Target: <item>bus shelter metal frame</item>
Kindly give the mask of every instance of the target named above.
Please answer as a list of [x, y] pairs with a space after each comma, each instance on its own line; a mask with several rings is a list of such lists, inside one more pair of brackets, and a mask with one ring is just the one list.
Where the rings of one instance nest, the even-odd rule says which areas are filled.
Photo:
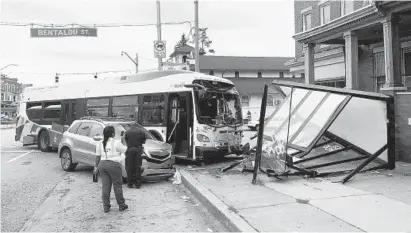
[[[253, 169], [244, 169], [244, 171], [253, 172], [252, 184], [256, 184], [258, 171], [266, 174], [270, 177], [274, 177], [278, 179], [282, 177], [294, 176], [323, 177], [331, 175], [349, 174], [340, 181], [345, 183], [358, 173], [363, 172], [380, 169], [395, 169], [395, 124], [394, 97], [375, 93], [335, 88], [330, 87], [274, 80], [271, 84], [265, 85], [261, 106], [257, 144], [254, 167]], [[291, 154], [286, 154], [285, 166], [296, 171], [286, 170], [283, 174], [278, 174], [272, 170], [268, 169], [265, 170], [261, 168], [261, 163], [262, 147], [265, 123], [266, 105], [269, 85], [273, 87], [280, 93], [284, 99], [287, 95], [278, 86], [288, 87], [291, 88], [290, 99], [290, 107], [288, 117], [288, 131], [290, 126], [290, 119], [293, 113], [298, 109], [298, 105], [291, 112], [291, 106], [293, 90], [296, 88], [312, 91], [320, 91], [327, 92], [327, 95], [334, 94], [341, 94], [346, 96], [329, 118], [320, 132], [311, 143], [310, 145], [305, 148], [289, 143], [304, 128], [305, 124], [301, 125], [289, 141], [287, 135], [286, 151], [290, 148], [297, 150], [298, 152]], [[386, 103], [387, 129], [387, 143], [373, 154], [362, 149], [354, 144], [343, 139], [329, 132], [328, 130], [338, 116], [347, 105], [353, 96], [373, 100], [382, 101]], [[333, 155], [348, 150], [352, 150], [361, 155], [359, 157], [324, 163], [306, 167], [298, 166], [305, 162]], [[314, 169], [346, 163], [359, 160], [364, 160], [359, 166], [354, 169], [342, 170], [327, 172], [320, 172]], [[307, 155], [314, 149], [332, 142], [336, 142], [344, 147], [333, 151], [319, 154], [308, 158], [303, 158]], [[387, 148], [388, 162], [363, 170], [369, 163], [377, 159]], [[305, 121], [305, 123], [313, 116], [318, 108], [322, 103], [321, 101]], [[271, 115], [268, 119], [271, 119], [281, 107], [280, 105]], [[329, 139], [326, 142], [318, 143], [324, 136]], [[302, 160], [293, 162], [292, 156]], [[308, 94], [306, 94], [299, 104], [303, 103], [304, 98], [307, 98]], [[280, 127], [284, 126], [286, 119]], [[323, 97], [322, 101], [327, 99]]]

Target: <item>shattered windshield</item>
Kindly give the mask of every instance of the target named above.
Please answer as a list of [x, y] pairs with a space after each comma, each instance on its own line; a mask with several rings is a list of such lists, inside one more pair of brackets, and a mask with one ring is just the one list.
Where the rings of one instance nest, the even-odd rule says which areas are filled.
[[[222, 83], [213, 82], [205, 84], [203, 80], [200, 85], [208, 88], [195, 90], [195, 94], [197, 109], [197, 114], [200, 123], [214, 125], [233, 125], [242, 123], [242, 114], [239, 94], [238, 93], [233, 85], [228, 86], [226, 85], [218, 85]], [[214, 86], [209, 85], [212, 83], [214, 83]]]

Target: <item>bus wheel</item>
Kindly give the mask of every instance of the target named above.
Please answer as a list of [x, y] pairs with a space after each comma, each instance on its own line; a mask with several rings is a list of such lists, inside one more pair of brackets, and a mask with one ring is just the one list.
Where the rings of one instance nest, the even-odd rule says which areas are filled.
[[64, 171], [74, 171], [77, 165], [72, 163], [72, 157], [70, 149], [66, 148], [61, 152], [61, 165]]
[[46, 130], [42, 130], [39, 135], [38, 138], [37, 143], [38, 141], [38, 148], [43, 152], [49, 152], [51, 151], [51, 147], [49, 146], [50, 142], [50, 139], [48, 134]]

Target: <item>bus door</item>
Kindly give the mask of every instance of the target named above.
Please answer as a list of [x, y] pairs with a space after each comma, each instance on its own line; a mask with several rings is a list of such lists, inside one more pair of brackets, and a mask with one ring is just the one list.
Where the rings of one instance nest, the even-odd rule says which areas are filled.
[[167, 136], [167, 142], [173, 145], [174, 154], [179, 154], [187, 156], [189, 152], [189, 124], [189, 116], [187, 107], [189, 99], [187, 93], [174, 93], [169, 95], [168, 108], [168, 113]]

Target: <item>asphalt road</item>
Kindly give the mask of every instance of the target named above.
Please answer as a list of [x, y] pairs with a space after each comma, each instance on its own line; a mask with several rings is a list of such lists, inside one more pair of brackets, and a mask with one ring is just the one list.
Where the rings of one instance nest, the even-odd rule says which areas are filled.
[[170, 182], [165, 182], [146, 184], [139, 190], [123, 188], [126, 201], [130, 208], [123, 212], [119, 212], [112, 191], [112, 211], [107, 214], [102, 212], [101, 197], [101, 183], [92, 183], [92, 171], [87, 167], [78, 166], [75, 172], [67, 173], [61, 169], [59, 158], [55, 152], [47, 153], [42, 153], [34, 147], [23, 147], [18, 143], [14, 143], [14, 129], [1, 129], [1, 232], [30, 231], [177, 231], [215, 231], [227, 231], [220, 222], [207, 212], [205, 207], [199, 203], [183, 185], [175, 185]]

